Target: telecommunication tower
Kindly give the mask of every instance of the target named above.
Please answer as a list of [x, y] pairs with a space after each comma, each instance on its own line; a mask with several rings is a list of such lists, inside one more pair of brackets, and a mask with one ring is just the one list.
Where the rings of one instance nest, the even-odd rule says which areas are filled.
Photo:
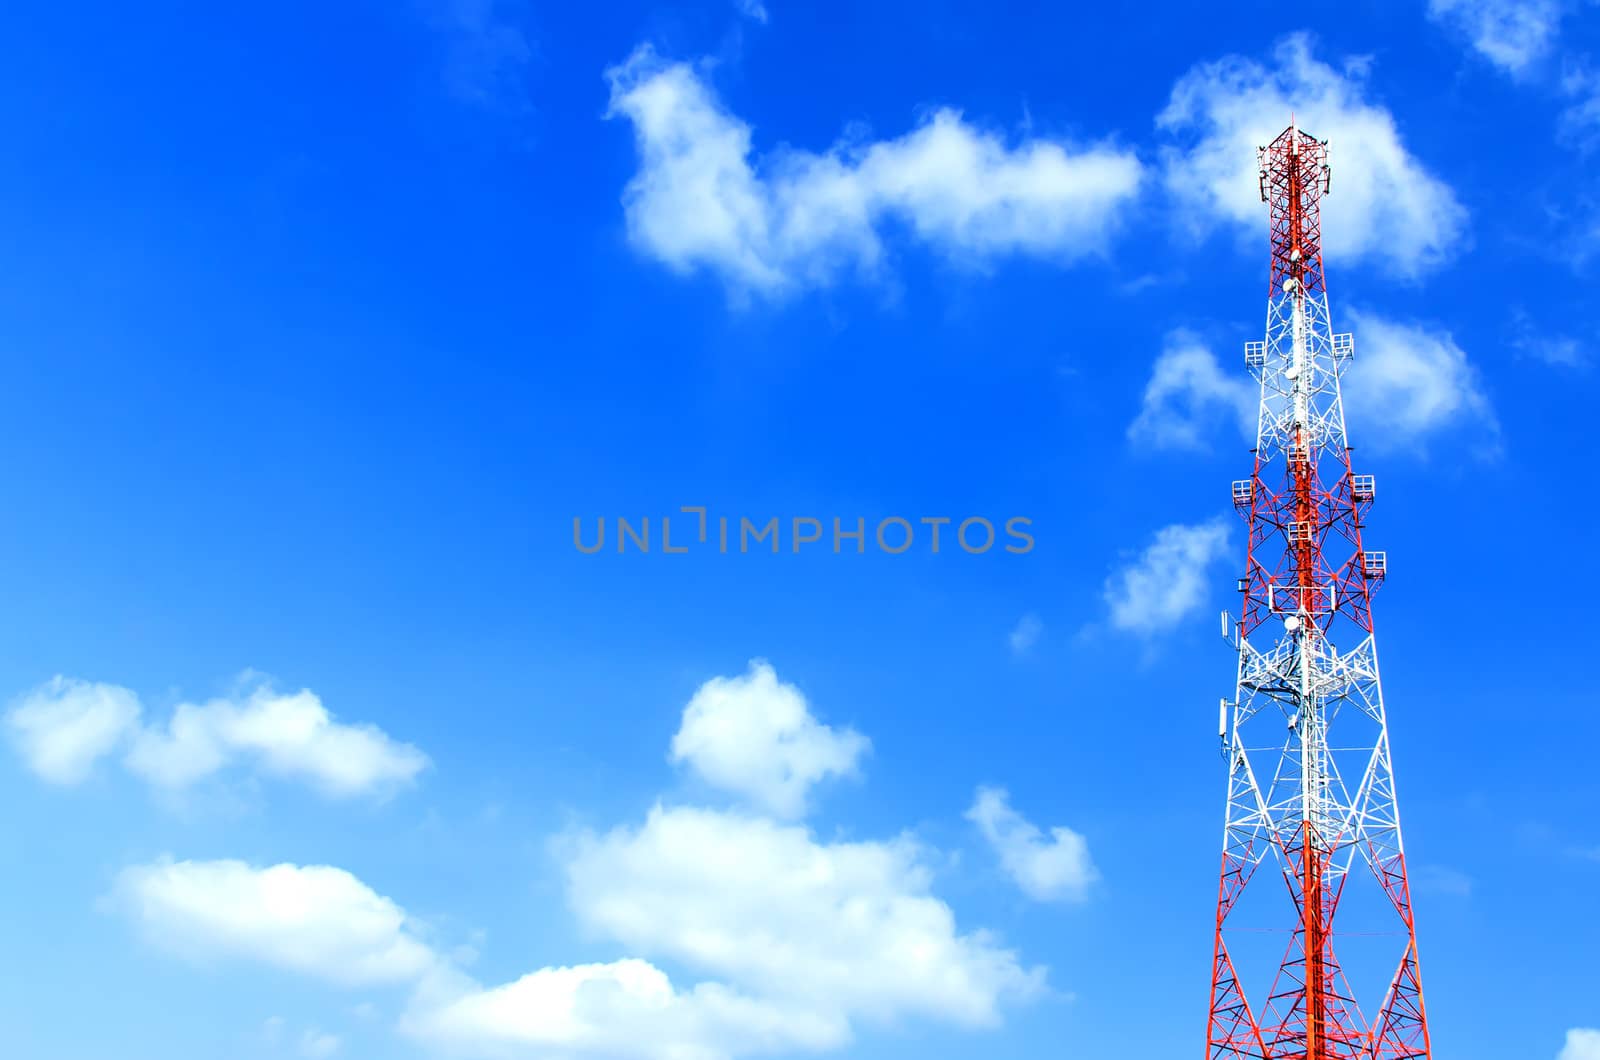
[[[1361, 535], [1375, 492], [1373, 476], [1353, 473], [1339, 382], [1354, 353], [1352, 335], [1331, 330], [1320, 243], [1320, 199], [1330, 188], [1327, 144], [1291, 125], [1259, 153], [1261, 195], [1270, 208], [1271, 265], [1265, 340], [1245, 343], [1245, 362], [1261, 388], [1252, 477], [1232, 483], [1232, 500], [1250, 526], [1240, 618], [1223, 613], [1223, 633], [1238, 654], [1236, 695], [1221, 704], [1220, 730], [1228, 783], [1206, 1060], [1425, 1060], [1431, 1056], [1371, 609], [1371, 597], [1386, 575], [1386, 554], [1365, 549]], [[1358, 933], [1390, 950], [1348, 974], [1336, 950], [1335, 916], [1361, 888], [1379, 930]], [[1280, 961], [1274, 946], [1257, 966], [1238, 956], [1250, 948], [1244, 932], [1290, 938]], [[1240, 924], [1238, 914], [1249, 896], [1266, 899], [1271, 925]]]

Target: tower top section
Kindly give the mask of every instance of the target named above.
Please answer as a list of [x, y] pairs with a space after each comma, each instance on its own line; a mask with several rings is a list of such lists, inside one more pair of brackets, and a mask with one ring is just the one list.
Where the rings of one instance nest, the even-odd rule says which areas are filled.
[[1263, 201], [1269, 204], [1271, 253], [1270, 294], [1291, 293], [1319, 294], [1324, 289], [1320, 233], [1320, 198], [1331, 190], [1327, 143], [1301, 130], [1292, 119], [1289, 127], [1266, 146], [1258, 148], [1260, 190]]

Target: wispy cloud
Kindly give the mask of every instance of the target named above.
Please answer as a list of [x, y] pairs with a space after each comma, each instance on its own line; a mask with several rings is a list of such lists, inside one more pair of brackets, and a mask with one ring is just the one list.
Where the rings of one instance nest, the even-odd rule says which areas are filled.
[[344, 1043], [340, 1036], [312, 1027], [305, 1028], [296, 1038], [291, 1039], [285, 1034], [286, 1022], [281, 1016], [273, 1016], [264, 1021], [261, 1030], [261, 1040], [268, 1045], [278, 1048], [286, 1047], [292, 1039], [294, 1051], [299, 1055], [314, 1060], [321, 1060], [338, 1055]]
[[1558, 0], [1429, 0], [1428, 9], [1430, 17], [1464, 36], [1474, 50], [1504, 72], [1513, 76], [1524, 76], [1551, 51], [1563, 13], [1563, 4]]
[[312, 1060], [320, 1060], [337, 1055], [342, 1047], [342, 1039], [337, 1035], [314, 1028], [308, 1028], [302, 1034], [298, 1043], [298, 1049], [301, 1055]]
[[1433, 865], [1422, 865], [1413, 869], [1410, 875], [1410, 883], [1415, 890], [1468, 898], [1473, 892], [1473, 880], [1466, 873], [1445, 866]]
[[1499, 449], [1499, 422], [1483, 389], [1479, 372], [1450, 333], [1419, 322], [1393, 320], [1370, 312], [1350, 311], [1348, 318], [1356, 336], [1356, 355], [1342, 383], [1353, 442], [1381, 452], [1407, 451], [1420, 456], [1427, 451], [1431, 438], [1447, 434], [1462, 438], [1478, 455], [1491, 455]]
[[735, 0], [735, 5], [742, 15], [764, 24], [768, 21], [768, 11], [762, 0]]
[[1570, 59], [1560, 81], [1561, 92], [1569, 101], [1561, 116], [1560, 133], [1564, 141], [1584, 152], [1592, 151], [1600, 137], [1600, 78], [1586, 59]]
[[1170, 630], [1200, 607], [1208, 590], [1207, 570], [1223, 553], [1229, 539], [1226, 523], [1219, 519], [1196, 525], [1171, 525], [1159, 531], [1149, 545], [1127, 565], [1106, 580], [1104, 592], [1113, 628], [1146, 637]]
[[520, 111], [531, 106], [524, 77], [535, 52], [526, 33], [506, 11], [506, 0], [423, 0], [425, 16], [444, 41], [442, 80], [447, 93], [465, 104]]
[[1546, 333], [1537, 329], [1532, 318], [1525, 310], [1518, 309], [1513, 312], [1511, 344], [1518, 353], [1550, 365], [1565, 368], [1584, 368], [1592, 362], [1591, 345], [1570, 336]]
[[978, 828], [1000, 860], [1001, 866], [1023, 893], [1038, 901], [1084, 901], [1099, 875], [1091, 859], [1086, 839], [1072, 829], [1061, 826], [1051, 828], [1048, 835], [1010, 806], [1008, 793], [1001, 788], [981, 787], [966, 815]]
[[1192, 333], [1182, 329], [1169, 333], [1144, 391], [1141, 410], [1127, 430], [1128, 438], [1136, 444], [1153, 448], [1207, 449], [1220, 428], [1231, 434], [1235, 425], [1243, 436], [1253, 436], [1260, 391], [1241, 368], [1231, 372], [1224, 370], [1211, 350]]
[[1037, 616], [1031, 613], [1023, 616], [1008, 635], [1008, 644], [1013, 655], [1019, 657], [1028, 654], [1038, 642], [1043, 632], [1043, 624]]

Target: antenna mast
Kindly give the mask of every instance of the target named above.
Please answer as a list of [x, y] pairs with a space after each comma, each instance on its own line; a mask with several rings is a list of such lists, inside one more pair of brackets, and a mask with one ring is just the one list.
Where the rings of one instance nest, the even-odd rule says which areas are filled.
[[[1245, 343], [1246, 365], [1261, 387], [1253, 476], [1232, 483], [1233, 502], [1250, 527], [1239, 619], [1224, 612], [1223, 632], [1238, 654], [1236, 695], [1222, 704], [1220, 729], [1229, 785], [1215, 939], [1206, 1060], [1428, 1060], [1431, 1056], [1372, 621], [1371, 597], [1386, 576], [1386, 554], [1365, 550], [1361, 534], [1376, 491], [1373, 476], [1352, 473], [1339, 380], [1354, 354], [1352, 335], [1332, 332], [1321, 256], [1320, 201], [1331, 185], [1327, 145], [1293, 123], [1259, 153], [1261, 196], [1269, 206], [1271, 257], [1265, 341]], [[1348, 886], [1376, 888], [1377, 904], [1392, 913], [1403, 946], [1385, 970], [1387, 987], [1369, 1022], [1335, 952], [1335, 920]], [[1229, 920], [1248, 890], [1277, 889], [1278, 874], [1286, 891], [1289, 943], [1266, 995], [1248, 994], [1229, 945], [1236, 937]], [[1279, 871], [1255, 878], [1265, 862]]]

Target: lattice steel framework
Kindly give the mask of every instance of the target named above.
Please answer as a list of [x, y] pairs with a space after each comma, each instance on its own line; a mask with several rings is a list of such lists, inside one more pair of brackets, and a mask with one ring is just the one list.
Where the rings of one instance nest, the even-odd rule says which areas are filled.
[[[1292, 125], [1259, 153], [1261, 194], [1270, 207], [1271, 272], [1265, 341], [1246, 343], [1246, 365], [1261, 385], [1254, 474], [1233, 484], [1233, 503], [1249, 522], [1248, 548], [1240, 618], [1223, 614], [1223, 632], [1238, 653], [1236, 695], [1222, 702], [1220, 729], [1228, 771], [1227, 809], [1216, 925], [1207, 1060], [1413, 1060], [1431, 1057], [1372, 619], [1371, 597], [1387, 572], [1386, 555], [1364, 549], [1361, 532], [1375, 493], [1373, 477], [1352, 473], [1339, 381], [1354, 352], [1351, 336], [1331, 329], [1320, 247], [1320, 197], [1330, 189], [1327, 145]], [[1280, 871], [1288, 900], [1278, 905], [1289, 944], [1273, 978], [1246, 985], [1230, 951], [1241, 929], [1229, 921], [1247, 890], [1280, 886], [1255, 870], [1268, 861]], [[1380, 966], [1388, 984], [1370, 1021], [1357, 999], [1377, 999], [1381, 980], [1357, 994], [1336, 956], [1334, 922], [1347, 888], [1376, 883], [1371, 900], [1387, 927], [1372, 933], [1396, 952]]]

